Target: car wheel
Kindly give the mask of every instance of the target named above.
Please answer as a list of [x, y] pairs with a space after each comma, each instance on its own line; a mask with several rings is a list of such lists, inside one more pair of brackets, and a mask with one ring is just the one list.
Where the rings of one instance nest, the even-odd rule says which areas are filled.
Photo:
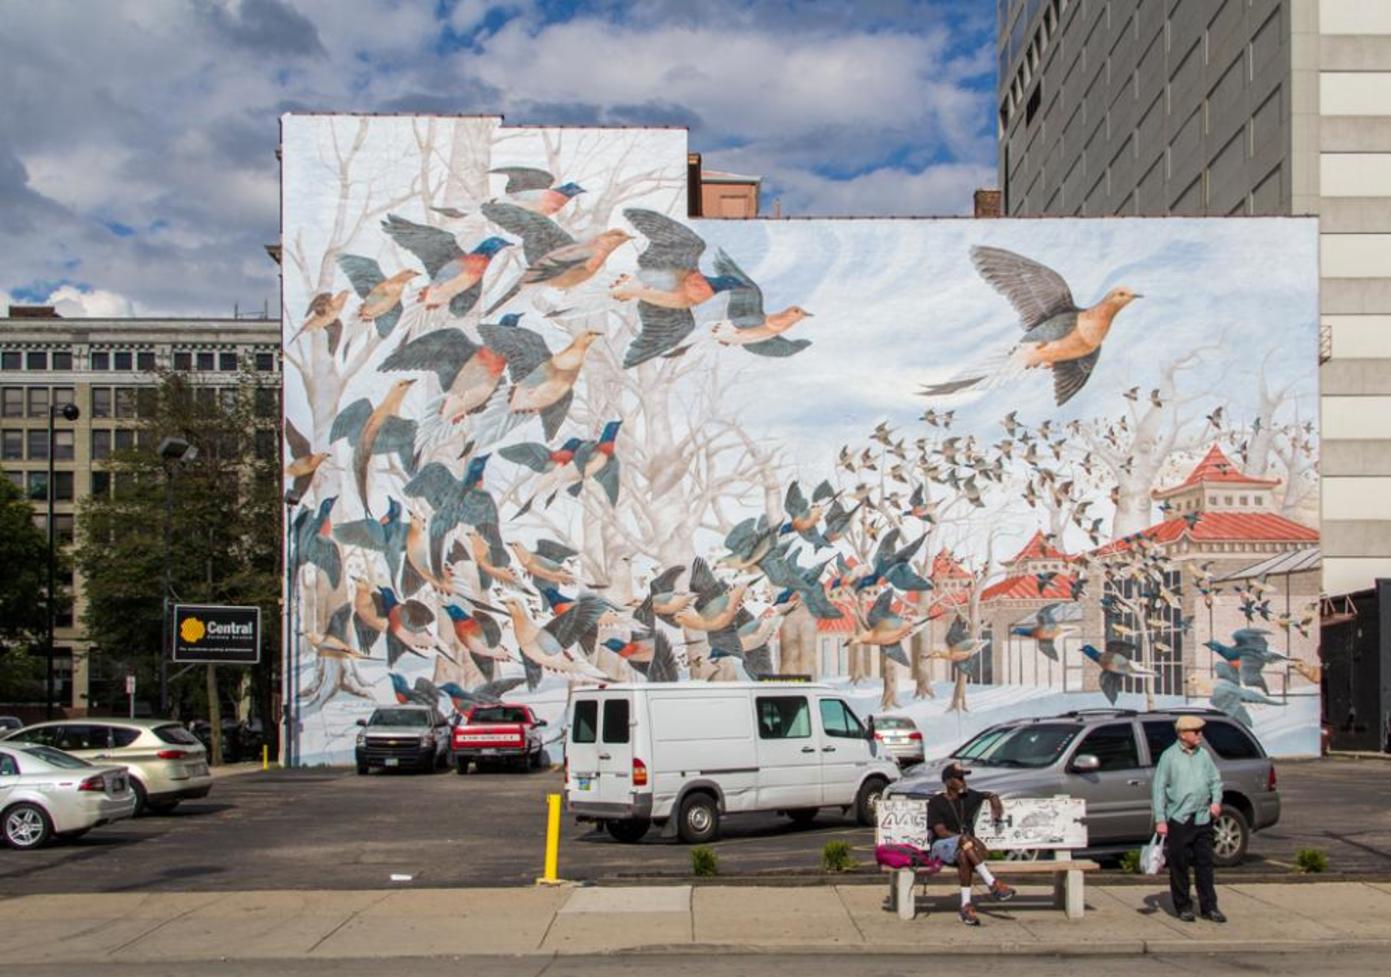
[[866, 780], [861, 786], [856, 796], [854, 808], [857, 821], [861, 826], [872, 826], [876, 824], [878, 805], [887, 783], [883, 778], [873, 777]]
[[646, 835], [652, 823], [646, 818], [623, 820], [610, 820], [605, 823], [605, 828], [609, 835], [616, 841], [627, 844], [637, 843]]
[[798, 826], [805, 826], [811, 824], [819, 812], [819, 808], [804, 808], [789, 810], [785, 812], [794, 824]]
[[455, 768], [458, 775], [462, 776], [468, 774], [470, 764], [470, 760], [466, 757], [458, 757], [455, 762]]
[[1238, 809], [1224, 804], [1222, 810], [1213, 823], [1214, 834], [1213, 843], [1214, 864], [1219, 867], [1232, 867], [1238, 865], [1243, 861], [1249, 841], [1250, 831], [1246, 818]]
[[29, 850], [41, 847], [49, 841], [53, 834], [53, 825], [47, 813], [39, 806], [29, 803], [18, 803], [4, 812], [1, 829], [5, 843], [12, 848], [22, 850]]
[[705, 793], [694, 793], [687, 796], [681, 805], [678, 826], [678, 833], [682, 841], [689, 844], [705, 843], [717, 839], [719, 830], [719, 817], [718, 808], [714, 798]]
[[130, 781], [132, 789], [136, 798], [136, 804], [132, 816], [138, 817], [147, 812], [149, 808], [148, 803], [148, 794], [146, 789], [142, 783], [137, 779], [132, 777]]

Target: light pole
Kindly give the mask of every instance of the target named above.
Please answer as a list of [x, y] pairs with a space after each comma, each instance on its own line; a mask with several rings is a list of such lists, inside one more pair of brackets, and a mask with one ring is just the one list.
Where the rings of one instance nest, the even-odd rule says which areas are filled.
[[173, 487], [174, 472], [177, 465], [193, 461], [197, 456], [197, 449], [182, 438], [166, 437], [160, 443], [157, 450], [165, 470], [165, 498], [163, 531], [162, 604], [162, 640], [159, 663], [159, 716], [167, 716], [169, 711], [168, 669], [172, 640], [170, 625], [171, 564], [173, 507], [174, 502]]
[[282, 672], [282, 714], [284, 729], [284, 739], [282, 747], [282, 765], [292, 767], [296, 759], [297, 718], [296, 714], [298, 670], [298, 646], [296, 628], [296, 565], [298, 557], [293, 515], [302, 498], [300, 493], [291, 488], [283, 495], [286, 508], [285, 521], [286, 553], [285, 557], [286, 617], [282, 628], [286, 641]]
[[51, 404], [48, 411], [47, 470], [46, 492], [47, 496], [46, 520], [47, 538], [46, 643], [46, 719], [54, 718], [55, 705], [54, 633], [56, 616], [56, 566], [54, 512], [55, 492], [54, 449], [56, 416], [60, 413], [67, 422], [75, 422], [80, 416], [80, 411], [74, 403], [68, 403], [61, 406]]

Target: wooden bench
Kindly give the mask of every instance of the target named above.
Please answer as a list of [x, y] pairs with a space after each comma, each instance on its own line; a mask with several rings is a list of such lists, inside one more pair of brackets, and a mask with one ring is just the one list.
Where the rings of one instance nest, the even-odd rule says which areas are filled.
[[[998, 877], [1006, 877], [1051, 875], [1053, 880], [1054, 907], [1063, 908], [1068, 919], [1081, 919], [1084, 914], [1084, 872], [1100, 869], [1098, 863], [1090, 860], [1072, 858], [1070, 852], [1058, 850], [1053, 859], [1042, 859], [1035, 861], [994, 861], [987, 863], [991, 873]], [[913, 920], [916, 914], [915, 884], [944, 879], [950, 880], [954, 889], [957, 885], [957, 874], [954, 866], [943, 866], [939, 872], [931, 873], [916, 869], [883, 869], [891, 874], [890, 889], [891, 905], [901, 920]]]
[[[1100, 869], [1095, 861], [1072, 858], [1072, 850], [1086, 847], [1085, 803], [1079, 799], [1057, 797], [1033, 799], [1008, 799], [1003, 801], [1005, 818], [998, 828], [990, 821], [988, 808], [983, 808], [975, 826], [975, 835], [994, 852], [1029, 851], [1049, 852], [1053, 857], [1016, 861], [1000, 860], [987, 863], [992, 874], [1002, 877], [1052, 876], [1055, 907], [1063, 908], [1068, 919], [1082, 919], [1084, 912], [1084, 873]], [[880, 802], [875, 844], [906, 844], [925, 849], [930, 847], [931, 837], [926, 825], [926, 800], [891, 798]], [[890, 874], [890, 904], [901, 919], [912, 920], [916, 914], [915, 885], [942, 878], [957, 886], [957, 874], [954, 866], [945, 866], [935, 872], [912, 868], [883, 870]]]

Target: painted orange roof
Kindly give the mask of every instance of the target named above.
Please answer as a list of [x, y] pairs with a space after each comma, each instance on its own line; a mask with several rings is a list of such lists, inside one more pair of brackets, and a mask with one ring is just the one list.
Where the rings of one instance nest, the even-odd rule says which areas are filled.
[[[1321, 536], [1318, 531], [1278, 515], [1268, 513], [1215, 511], [1202, 513], [1192, 528], [1184, 517], [1175, 517], [1136, 533], [1160, 544], [1175, 542], [1184, 536], [1196, 542], [1285, 542], [1302, 543], [1317, 542]], [[1127, 538], [1109, 543], [1093, 551], [1094, 555], [1102, 556], [1126, 550], [1130, 545]]]
[[1190, 488], [1201, 483], [1237, 483], [1256, 486], [1273, 487], [1281, 483], [1279, 479], [1266, 479], [1244, 473], [1227, 457], [1215, 442], [1200, 462], [1190, 473], [1183, 483], [1177, 486], [1156, 491], [1152, 495], [1156, 498], [1162, 498], [1181, 490]]
[[1073, 579], [1069, 574], [1056, 575], [1041, 592], [1035, 574], [1025, 574], [1007, 578], [988, 587], [981, 595], [982, 603], [997, 599], [1006, 600], [1048, 599], [1071, 600]]
[[1037, 530], [1025, 545], [1020, 552], [1007, 562], [1011, 564], [1030, 559], [1055, 560], [1065, 561], [1069, 559], [1064, 553], [1048, 544], [1041, 530]]
[[972, 576], [953, 555], [948, 549], [942, 549], [934, 558], [930, 573], [931, 580], [954, 579], [971, 579]]

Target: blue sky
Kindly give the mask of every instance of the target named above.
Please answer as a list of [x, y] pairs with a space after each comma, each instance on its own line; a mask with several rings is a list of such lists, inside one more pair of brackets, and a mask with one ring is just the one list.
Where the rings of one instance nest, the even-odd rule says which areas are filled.
[[0, 90], [0, 228], [7, 242], [0, 301], [55, 301], [65, 315], [221, 315], [278, 301], [277, 271], [261, 248], [279, 234], [277, 117], [294, 110], [503, 114], [507, 123], [684, 125], [709, 167], [763, 175], [767, 208], [777, 200], [785, 214], [959, 214], [969, 210], [971, 189], [994, 183], [993, 96], [993, 4], [984, 0], [875, 0], [854, 3], [651, 0], [643, 3], [435, 0], [0, 0]]

